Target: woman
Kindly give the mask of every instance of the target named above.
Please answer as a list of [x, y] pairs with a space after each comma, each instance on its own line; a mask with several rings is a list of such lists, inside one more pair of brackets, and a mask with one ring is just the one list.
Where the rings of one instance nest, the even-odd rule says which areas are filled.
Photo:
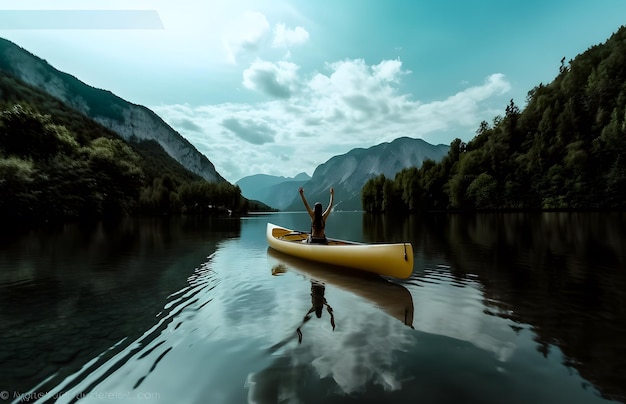
[[312, 220], [311, 231], [308, 241], [309, 243], [328, 244], [325, 233], [325, 222], [332, 209], [334, 198], [334, 189], [330, 187], [330, 201], [326, 210], [322, 212], [322, 205], [320, 202], [316, 202], [314, 206], [314, 210], [311, 209], [304, 195], [304, 191], [302, 187], [300, 187], [299, 192], [303, 202]]

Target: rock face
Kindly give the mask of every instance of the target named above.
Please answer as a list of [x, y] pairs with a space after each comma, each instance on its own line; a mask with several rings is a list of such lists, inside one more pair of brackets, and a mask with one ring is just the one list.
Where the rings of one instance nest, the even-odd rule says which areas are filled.
[[35, 87], [39, 88], [118, 134], [127, 141], [148, 139], [157, 141], [169, 155], [190, 171], [199, 175], [210, 182], [226, 182], [206, 156], [201, 153], [189, 142], [153, 112], [146, 107], [130, 103], [108, 91], [94, 88], [67, 74], [59, 71], [46, 62], [9, 41], [0, 38], [0, 69]]
[[100, 117], [95, 118], [96, 121], [116, 132], [125, 139], [129, 140], [133, 138], [142, 139], [155, 139], [168, 154], [190, 171], [199, 175], [211, 182], [227, 182], [217, 171], [213, 164], [189, 142], [154, 113], [145, 107], [129, 104], [128, 108], [123, 111], [123, 120]]
[[[432, 145], [423, 140], [406, 137], [401, 137], [389, 143], [383, 143], [367, 149], [354, 149], [343, 155], [335, 156], [326, 162], [317, 167], [310, 181], [304, 184], [305, 192], [309, 202], [320, 201], [325, 205], [328, 200], [330, 187], [335, 188], [335, 198], [336, 208], [340, 210], [361, 210], [361, 189], [369, 179], [383, 174], [388, 178], [393, 179], [398, 172], [405, 168], [414, 167], [420, 167], [427, 158], [438, 162], [448, 153], [449, 145]], [[303, 210], [302, 204], [296, 192], [291, 201], [285, 204], [287, 210]]]

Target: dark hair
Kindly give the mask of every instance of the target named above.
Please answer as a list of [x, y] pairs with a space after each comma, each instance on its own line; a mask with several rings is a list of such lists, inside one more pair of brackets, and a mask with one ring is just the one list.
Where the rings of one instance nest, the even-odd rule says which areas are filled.
[[322, 218], [323, 214], [322, 209], [322, 205], [320, 202], [316, 202], [314, 206], [314, 226], [317, 230], [322, 229], [323, 225]]
[[312, 283], [311, 291], [312, 303], [313, 307], [315, 310], [315, 314], [317, 318], [321, 318], [324, 304], [325, 300], [324, 296], [325, 288], [323, 285]]

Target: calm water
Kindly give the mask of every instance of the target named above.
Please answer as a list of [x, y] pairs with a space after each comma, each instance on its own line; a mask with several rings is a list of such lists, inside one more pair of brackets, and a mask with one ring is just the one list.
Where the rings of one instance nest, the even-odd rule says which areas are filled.
[[626, 400], [626, 214], [570, 213], [463, 215], [434, 215], [400, 220], [339, 212], [332, 214], [326, 230], [334, 237], [359, 241], [412, 241], [416, 253], [412, 278], [396, 283], [292, 259], [268, 249], [264, 232], [267, 221], [299, 229], [309, 228], [305, 213], [282, 213], [238, 219], [210, 219], [128, 220], [114, 225], [85, 227], [71, 226], [0, 237], [0, 402], [45, 401], [98, 403], [114, 400], [173, 403], [342, 403], [346, 402], [585, 403]]

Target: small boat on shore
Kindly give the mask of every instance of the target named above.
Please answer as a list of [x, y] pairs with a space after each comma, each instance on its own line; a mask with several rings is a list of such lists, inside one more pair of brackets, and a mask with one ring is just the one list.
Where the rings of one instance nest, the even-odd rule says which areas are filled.
[[268, 222], [266, 230], [266, 237], [270, 247], [283, 253], [308, 260], [344, 267], [351, 268], [386, 276], [402, 279], [408, 278], [413, 271], [413, 251], [411, 243], [385, 243], [367, 244], [328, 238], [328, 244], [311, 244], [306, 242], [309, 233], [284, 228]]

